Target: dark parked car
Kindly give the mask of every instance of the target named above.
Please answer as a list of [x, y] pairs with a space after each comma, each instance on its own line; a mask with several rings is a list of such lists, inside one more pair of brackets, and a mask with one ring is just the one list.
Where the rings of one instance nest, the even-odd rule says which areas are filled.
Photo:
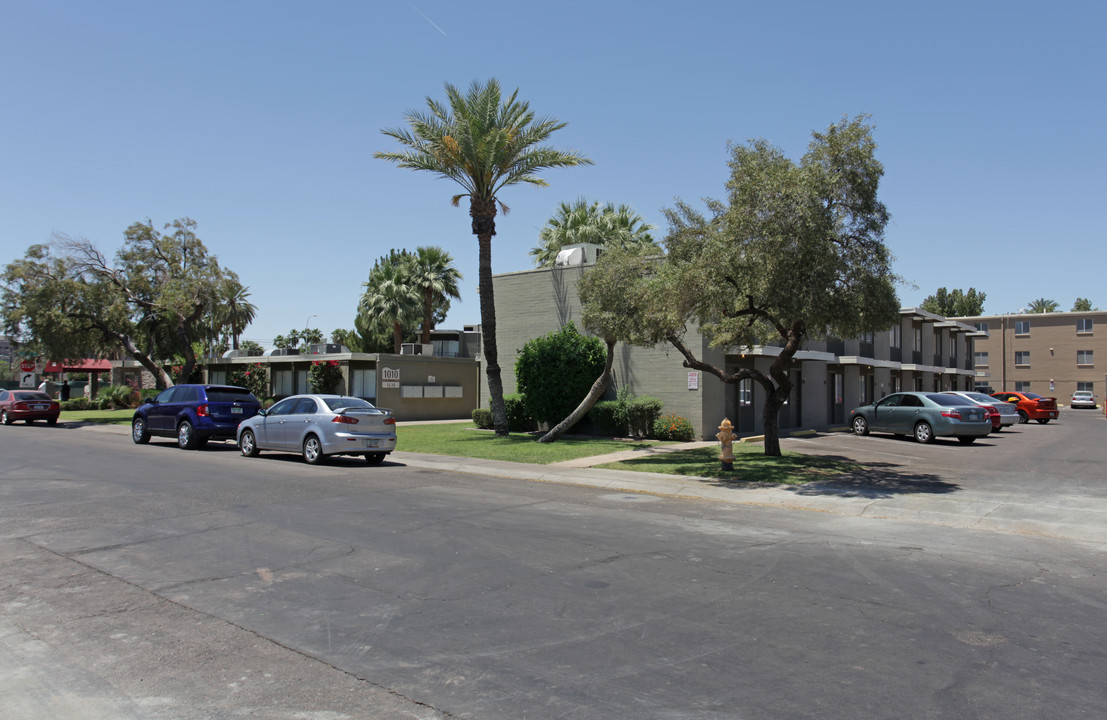
[[1024, 424], [1032, 419], [1041, 424], [1045, 424], [1058, 417], [1058, 410], [1055, 398], [1043, 396], [1030, 392], [1001, 391], [991, 395], [998, 400], [1016, 405], [1018, 414], [1020, 418], [1019, 422]]
[[870, 431], [888, 432], [898, 435], [912, 435], [919, 443], [929, 443], [937, 436], [955, 436], [963, 444], [973, 443], [976, 438], [988, 435], [992, 429], [992, 422], [982, 407], [957, 396], [939, 393], [911, 392], [902, 392], [889, 395], [872, 404], [856, 408], [851, 413], [851, 426], [856, 435], [868, 435]]
[[46, 393], [36, 390], [17, 390], [0, 390], [0, 422], [8, 426], [17, 420], [24, 420], [29, 424], [36, 420], [44, 420], [50, 425], [56, 425], [60, 411], [59, 403], [51, 399]]
[[219, 385], [185, 385], [174, 385], [136, 408], [132, 422], [132, 438], [135, 443], [148, 443], [151, 436], [172, 437], [182, 449], [196, 449], [211, 439], [235, 439], [239, 423], [257, 414], [261, 404], [250, 391], [242, 387]]

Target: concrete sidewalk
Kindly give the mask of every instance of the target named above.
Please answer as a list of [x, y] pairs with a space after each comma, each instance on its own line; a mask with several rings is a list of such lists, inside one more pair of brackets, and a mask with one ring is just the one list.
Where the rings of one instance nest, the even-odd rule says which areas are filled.
[[[984, 491], [917, 481], [908, 474], [889, 469], [797, 486], [774, 486], [624, 470], [599, 469], [595, 465], [689, 448], [717, 445], [706, 441], [631, 450], [544, 465], [395, 451], [386, 459], [385, 468], [389, 462], [439, 471], [589, 487], [616, 493], [637, 493], [694, 500], [835, 514], [864, 518], [906, 521], [923, 524], [1073, 540], [1107, 547], [1107, 501], [1090, 497], [1056, 497], [992, 490]], [[128, 425], [81, 425], [80, 430], [129, 436]], [[801, 438], [781, 438], [781, 449], [810, 452]]]

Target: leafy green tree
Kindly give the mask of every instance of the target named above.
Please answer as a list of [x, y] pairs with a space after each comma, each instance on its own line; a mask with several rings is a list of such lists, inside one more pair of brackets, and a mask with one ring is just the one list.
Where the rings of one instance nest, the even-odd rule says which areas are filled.
[[540, 423], [556, 423], [567, 417], [588, 393], [593, 381], [604, 370], [604, 345], [598, 338], [580, 335], [572, 321], [558, 330], [528, 341], [519, 351], [515, 364], [517, 391], [523, 395], [528, 414]]
[[572, 203], [561, 202], [554, 216], [549, 219], [539, 234], [539, 244], [530, 251], [537, 267], [553, 267], [559, 252], [564, 246], [582, 243], [593, 243], [608, 249], [632, 246], [645, 246], [649, 250], [660, 253], [662, 249], [655, 242], [650, 232], [655, 227], [645, 223], [643, 219], [628, 206], [609, 203], [601, 207], [598, 201], [589, 203], [583, 197]]
[[[580, 289], [587, 313], [610, 319], [616, 312], [634, 316], [610, 323], [615, 339], [650, 347], [667, 341], [683, 355], [683, 366], [707, 372], [730, 384], [749, 377], [764, 387], [766, 399], [762, 409], [765, 455], [779, 455], [778, 412], [793, 390], [788, 370], [804, 339], [832, 334], [847, 337], [888, 328], [897, 320], [899, 307], [889, 252], [882, 239], [890, 214], [876, 195], [884, 167], [875, 157], [876, 144], [865, 115], [831, 125], [825, 132], [817, 132], [798, 164], [762, 139], [731, 148], [727, 202], [709, 201], [707, 216], [682, 202], [666, 213], [670, 226], [665, 242], [668, 251], [664, 258], [651, 261], [631, 255], [606, 253], [593, 269], [581, 276]], [[687, 326], [696, 324], [712, 346], [734, 351], [769, 344], [782, 348], [767, 372], [751, 366], [731, 372], [700, 359], [684, 340]]]
[[264, 350], [260, 344], [251, 340], [245, 340], [240, 343], [239, 349], [248, 356], [264, 356]]
[[922, 309], [946, 317], [969, 317], [983, 314], [983, 306], [986, 296], [984, 292], [979, 292], [974, 288], [970, 288], [967, 292], [957, 289], [950, 291], [942, 287], [937, 290], [935, 294], [927, 297], [922, 304]]
[[390, 255], [379, 259], [370, 272], [359, 306], [355, 326], [363, 336], [369, 335], [375, 329], [391, 328], [393, 336], [393, 353], [400, 354], [406, 328], [411, 328], [422, 315], [422, 296], [411, 279], [409, 272], [411, 253], [394, 251]]
[[444, 318], [449, 309], [451, 299], [461, 299], [457, 282], [464, 277], [453, 265], [453, 257], [441, 247], [433, 246], [417, 247], [415, 253], [409, 257], [405, 269], [409, 280], [422, 296], [423, 308], [421, 331], [421, 342], [428, 345], [431, 341], [430, 334], [438, 317]]
[[1083, 312], [1098, 311], [1098, 308], [1093, 308], [1092, 303], [1090, 299], [1079, 297], [1074, 302], [1072, 309], [1075, 312]]
[[588, 164], [592, 162], [579, 153], [559, 150], [544, 144], [552, 134], [567, 125], [552, 118], [536, 118], [528, 103], [518, 100], [518, 89], [504, 99], [498, 80], [491, 79], [486, 83], [473, 82], [466, 94], [449, 83], [445, 83], [446, 105], [427, 97], [427, 113], [411, 110], [406, 113], [407, 128], [386, 129], [382, 132], [406, 147], [402, 152], [377, 152], [374, 157], [396, 163], [399, 167], [429, 172], [456, 182], [465, 191], [451, 199], [455, 207], [468, 196], [472, 233], [477, 236], [479, 256], [479, 286], [483, 352], [496, 436], [508, 436], [508, 427], [498, 355], [491, 258], [491, 241], [496, 232], [495, 218], [499, 207], [506, 215], [509, 209], [497, 196], [506, 187], [523, 183], [540, 186], [549, 184], [537, 174], [542, 170]]
[[1056, 301], [1044, 298], [1040, 298], [1032, 301], [1027, 310], [1028, 313], [1047, 313], [1056, 312], [1060, 306]]
[[162, 233], [149, 222], [132, 224], [124, 233], [124, 242], [112, 263], [91, 241], [58, 235], [52, 246], [36, 245], [29, 248], [23, 258], [7, 265], [3, 275], [4, 328], [22, 344], [29, 344], [40, 354], [54, 358], [105, 357], [121, 348], [155, 376], [159, 389], [173, 383], [160, 361], [179, 356], [182, 376], [189, 377], [196, 365], [195, 342], [207, 340], [210, 325], [204, 321], [218, 302], [220, 284], [235, 275], [223, 269], [195, 233], [196, 222], [186, 217], [165, 225]]

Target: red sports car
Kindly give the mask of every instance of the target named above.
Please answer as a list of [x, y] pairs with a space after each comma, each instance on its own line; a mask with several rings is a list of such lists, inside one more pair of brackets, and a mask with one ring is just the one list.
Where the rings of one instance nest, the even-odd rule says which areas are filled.
[[36, 420], [46, 420], [47, 424], [52, 425], [56, 424], [60, 413], [60, 405], [45, 393], [37, 390], [0, 390], [0, 422], [8, 426], [17, 420], [24, 420], [29, 424]]
[[1031, 419], [1035, 420], [1043, 425], [1058, 417], [1058, 410], [1055, 398], [1047, 398], [1031, 392], [1018, 392], [1004, 391], [991, 394], [996, 399], [1016, 405], [1020, 419], [1020, 423], [1026, 423]]

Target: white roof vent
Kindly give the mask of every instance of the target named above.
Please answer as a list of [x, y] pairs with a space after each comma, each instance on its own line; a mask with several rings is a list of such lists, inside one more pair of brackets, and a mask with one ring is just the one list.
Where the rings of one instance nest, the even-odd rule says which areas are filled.
[[567, 245], [562, 248], [558, 253], [555, 260], [555, 267], [589, 264], [595, 263], [602, 252], [602, 247], [598, 245], [590, 243], [578, 243], [580, 244]]

